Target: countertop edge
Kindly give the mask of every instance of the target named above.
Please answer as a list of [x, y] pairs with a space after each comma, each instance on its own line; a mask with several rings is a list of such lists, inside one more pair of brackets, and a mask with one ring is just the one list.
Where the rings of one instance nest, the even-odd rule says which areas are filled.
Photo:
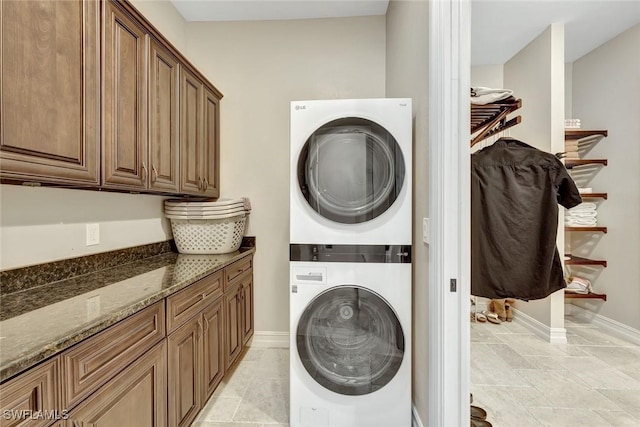
[[255, 253], [255, 247], [251, 247], [213, 269], [193, 277], [186, 281], [162, 290], [138, 302], [125, 306], [114, 311], [61, 337], [54, 338], [51, 343], [39, 349], [30, 352], [12, 360], [7, 361], [0, 366], [0, 383], [3, 383], [28, 370], [43, 361], [59, 354], [76, 344], [103, 331], [122, 320], [129, 317], [163, 299], [197, 282], [203, 278], [219, 271], [231, 264], [245, 257]]

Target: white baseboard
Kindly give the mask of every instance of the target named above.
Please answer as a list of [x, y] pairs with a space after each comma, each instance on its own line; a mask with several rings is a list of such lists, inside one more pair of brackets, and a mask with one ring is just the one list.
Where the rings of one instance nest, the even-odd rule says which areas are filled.
[[424, 427], [424, 426], [420, 418], [416, 408], [412, 403], [412, 427]]
[[599, 327], [612, 335], [626, 340], [636, 345], [640, 345], [640, 330], [634, 328], [599, 314], [575, 305], [571, 305], [571, 314], [579, 318]]
[[270, 331], [255, 331], [250, 346], [253, 347], [268, 348], [266, 347], [277, 348], [289, 348], [290, 342], [290, 337], [288, 332]]
[[566, 328], [552, 328], [542, 323], [518, 309], [513, 308], [514, 314], [514, 320], [533, 332], [548, 343], [555, 344], [567, 344], [566, 332]]

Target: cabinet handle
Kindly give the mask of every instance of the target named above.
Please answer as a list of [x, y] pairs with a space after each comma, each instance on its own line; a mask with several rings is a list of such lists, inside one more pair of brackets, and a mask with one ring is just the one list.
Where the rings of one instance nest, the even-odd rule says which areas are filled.
[[199, 177], [198, 180], [198, 189], [201, 190], [202, 190], [203, 185], [203, 181], [201, 177]]
[[145, 184], [146, 184], [147, 176], [148, 173], [147, 168], [145, 163], [143, 161], [142, 166], [142, 183]]
[[152, 182], [156, 182], [156, 181], [158, 177], [158, 173], [156, 168], [154, 164], [152, 164]]
[[209, 323], [207, 318], [205, 316], [204, 319], [204, 330], [208, 330], [209, 328]]
[[208, 182], [206, 178], [204, 181], [204, 191], [206, 191], [208, 187]]
[[201, 337], [203, 334], [203, 326], [201, 320], [198, 320], [198, 330], [197, 337]]

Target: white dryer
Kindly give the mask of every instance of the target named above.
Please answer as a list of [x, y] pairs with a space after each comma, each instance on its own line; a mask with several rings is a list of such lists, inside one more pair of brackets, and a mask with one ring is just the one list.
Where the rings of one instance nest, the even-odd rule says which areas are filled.
[[412, 114], [411, 99], [357, 99], [353, 100], [332, 100], [296, 101], [291, 103], [290, 122], [290, 243], [377, 244], [411, 244]]
[[[290, 426], [295, 427], [411, 427], [411, 264], [400, 262], [389, 263], [349, 262], [290, 262]], [[370, 253], [363, 253], [361, 259], [368, 259]], [[385, 255], [373, 254], [377, 258]]]

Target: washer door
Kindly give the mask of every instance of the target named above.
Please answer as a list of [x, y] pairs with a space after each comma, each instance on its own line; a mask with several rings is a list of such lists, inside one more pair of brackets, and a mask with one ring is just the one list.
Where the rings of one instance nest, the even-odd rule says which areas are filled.
[[344, 395], [363, 395], [371, 393], [383, 387], [395, 376], [401, 365], [404, 353], [404, 335], [399, 321], [390, 305], [376, 294], [364, 288], [356, 286], [340, 286], [326, 291], [316, 297], [307, 307], [302, 315], [297, 328], [297, 348], [300, 359], [306, 370], [315, 381], [331, 391]]
[[383, 127], [369, 120], [360, 118], [342, 118], [328, 123], [316, 130], [306, 141], [298, 161], [298, 180], [302, 193], [312, 208], [322, 216], [336, 222], [351, 224], [369, 221], [379, 216], [391, 206], [399, 195], [404, 181], [405, 167], [401, 150], [395, 138]]

